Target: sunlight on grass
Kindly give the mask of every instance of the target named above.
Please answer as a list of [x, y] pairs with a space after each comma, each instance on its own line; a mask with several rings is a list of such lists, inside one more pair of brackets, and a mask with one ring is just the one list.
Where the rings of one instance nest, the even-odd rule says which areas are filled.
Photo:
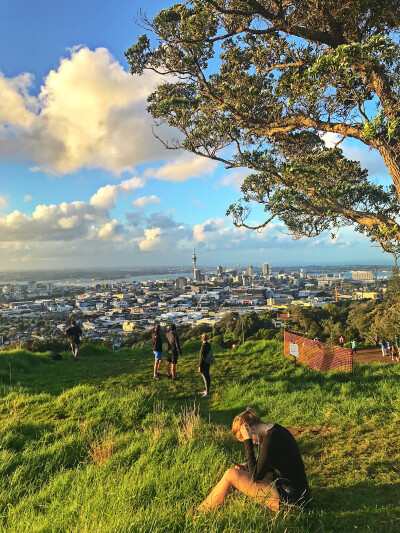
[[[400, 450], [398, 444], [400, 414], [400, 365], [356, 364], [354, 374], [320, 374], [283, 359], [281, 344], [275, 341], [249, 342], [235, 350], [214, 349], [216, 362], [211, 368], [211, 399], [201, 399], [203, 384], [197, 369], [199, 342], [192, 341], [185, 345], [178, 366], [178, 381], [173, 383], [165, 378], [165, 366], [159, 381], [152, 381], [153, 356], [150, 347], [133, 350], [112, 351], [84, 346], [82, 359], [75, 364], [66, 353], [63, 361], [52, 361], [46, 355], [17, 351], [0, 353], [0, 418], [1, 530], [9, 532], [38, 531], [131, 532], [298, 532], [397, 531], [400, 517]], [[198, 505], [229, 466], [228, 460], [244, 461], [244, 448], [232, 436], [230, 428], [233, 417], [248, 406], [254, 407], [266, 421], [278, 422], [290, 428], [299, 442], [312, 490], [313, 501], [308, 509], [302, 511], [286, 508], [276, 515], [238, 493], [231, 495], [221, 510], [191, 519], [187, 514], [188, 508]]]

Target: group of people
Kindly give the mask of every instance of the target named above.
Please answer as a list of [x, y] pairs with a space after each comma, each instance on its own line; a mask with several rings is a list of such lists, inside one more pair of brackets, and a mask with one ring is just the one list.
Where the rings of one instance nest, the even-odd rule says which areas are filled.
[[[351, 344], [351, 351], [352, 355], [357, 355], [357, 341], [356, 339], [352, 339]], [[338, 339], [338, 343], [340, 347], [344, 347], [345, 341], [346, 343], [344, 336], [342, 335], [340, 335]]]
[[[283, 503], [303, 507], [310, 499], [310, 491], [300, 451], [295, 439], [288, 429], [276, 423], [267, 423], [260, 419], [256, 412], [249, 408], [244, 412], [236, 416], [232, 425], [232, 431], [236, 439], [244, 443], [247, 462], [228, 469], [206, 498], [197, 508], [189, 511], [193, 515], [213, 510], [221, 506], [228, 495], [235, 489], [253, 498], [273, 511], [278, 512]], [[168, 350], [166, 369], [167, 377], [174, 381], [176, 380], [176, 369], [178, 358], [182, 353], [175, 324], [171, 324], [167, 329], [166, 335]], [[203, 397], [208, 398], [210, 393], [210, 363], [213, 359], [212, 349], [206, 333], [202, 333], [198, 370], [202, 375], [205, 387]], [[163, 357], [163, 344], [160, 325], [156, 324], [152, 333], [152, 345], [155, 358], [153, 379], [158, 380], [160, 376], [160, 369]], [[73, 320], [66, 332], [70, 339], [72, 353], [75, 361], [78, 359], [82, 330]], [[254, 454], [254, 443], [260, 447], [258, 457]]]
[[[177, 381], [176, 371], [178, 356], [182, 354], [180, 343], [175, 324], [171, 324], [167, 329], [166, 337], [167, 343], [167, 357], [166, 370], [167, 378]], [[210, 364], [208, 358], [211, 351], [211, 346], [208, 340], [207, 333], [202, 333], [202, 342], [199, 361], [198, 372], [202, 374], [205, 389], [202, 395], [205, 398], [209, 398], [210, 392]], [[163, 358], [162, 349], [163, 351], [163, 341], [161, 335], [161, 329], [159, 324], [155, 324], [152, 334], [152, 345], [155, 358], [153, 380], [158, 380], [160, 377], [160, 369]]]
[[[221, 479], [197, 509], [192, 508], [189, 512], [192, 514], [210, 511], [221, 506], [228, 495], [235, 489], [253, 498], [273, 511], [278, 512], [282, 504], [304, 506], [310, 499], [310, 491], [300, 451], [295, 439], [289, 430], [278, 424], [263, 422], [252, 409], [248, 409], [234, 418], [232, 429], [235, 438], [244, 443], [247, 459], [246, 463], [239, 465], [234, 463], [234, 467], [227, 470]], [[167, 374], [172, 380], [176, 380], [176, 367], [178, 356], [182, 354], [175, 325], [173, 324], [167, 328], [166, 336], [168, 348], [168, 354], [166, 370]], [[202, 333], [198, 370], [202, 375], [205, 387], [203, 397], [208, 398], [210, 393], [210, 362], [213, 358], [212, 350], [206, 333]], [[152, 333], [152, 345], [155, 358], [153, 379], [159, 379], [162, 359], [162, 341], [160, 325], [156, 324]], [[261, 445], [257, 460], [254, 451], [253, 444]]]
[[383, 357], [391, 357], [391, 360], [399, 362], [400, 360], [400, 340], [398, 336], [396, 334], [394, 342], [390, 341], [386, 341], [384, 340], [380, 341], [380, 345]]

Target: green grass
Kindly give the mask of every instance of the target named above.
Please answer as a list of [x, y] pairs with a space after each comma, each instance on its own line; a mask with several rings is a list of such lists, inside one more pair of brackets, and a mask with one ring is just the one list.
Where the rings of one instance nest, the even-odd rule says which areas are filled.
[[[89, 345], [83, 346], [81, 360], [75, 363], [67, 352], [63, 361], [51, 361], [46, 354], [32, 354], [24, 351], [0, 352], [0, 531], [11, 532], [222, 532], [387, 532], [400, 530], [400, 364], [356, 364], [354, 374], [318, 373], [283, 359], [281, 343], [273, 341], [249, 342], [235, 350], [213, 349], [217, 360], [211, 369], [211, 400], [201, 400], [198, 395], [203, 389], [201, 376], [197, 372], [199, 342], [188, 342], [178, 363], [178, 381], [173, 383], [164, 377], [155, 383], [152, 379], [153, 354], [150, 348], [113, 351]], [[197, 517], [193, 524], [186, 511], [201, 501], [227, 468], [229, 459], [244, 461], [244, 448], [231, 436], [230, 427], [233, 417], [248, 406], [254, 407], [265, 420], [296, 429], [314, 499], [309, 508], [301, 512], [287, 509], [275, 515], [238, 493], [231, 496], [221, 510]]]

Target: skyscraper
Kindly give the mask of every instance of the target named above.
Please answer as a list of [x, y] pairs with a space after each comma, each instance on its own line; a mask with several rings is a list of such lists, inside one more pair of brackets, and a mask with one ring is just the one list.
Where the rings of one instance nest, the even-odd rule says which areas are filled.
[[196, 280], [196, 262], [197, 258], [195, 252], [195, 247], [194, 245], [193, 254], [193, 258], [192, 256], [193, 262], [193, 279]]
[[263, 262], [262, 271], [262, 272], [264, 276], [268, 276], [270, 273], [270, 268], [268, 262], [264, 263]]
[[248, 276], [253, 277], [253, 266], [249, 266], [247, 270], [247, 272]]

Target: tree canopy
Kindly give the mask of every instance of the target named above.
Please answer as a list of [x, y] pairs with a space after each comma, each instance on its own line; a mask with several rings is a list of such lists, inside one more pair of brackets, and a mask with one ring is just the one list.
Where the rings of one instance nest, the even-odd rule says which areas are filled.
[[[243, 198], [228, 208], [236, 225], [260, 229], [277, 216], [295, 236], [315, 236], [328, 229], [333, 233], [343, 225], [352, 225], [395, 255], [400, 253], [400, 229], [397, 222], [400, 193], [400, 51], [399, 41], [400, 4], [390, 0], [194, 0], [160, 11], [152, 22], [142, 15], [142, 20], [158, 39], [158, 46], [152, 47], [149, 35], [142, 35], [126, 53], [132, 74], [141, 74], [148, 69], [164, 75], [166, 80], [149, 97], [149, 110], [157, 124], [165, 123], [177, 129], [179, 138], [164, 142], [168, 148], [183, 148], [193, 153], [222, 162], [229, 168], [246, 167], [250, 172], [242, 187]], [[339, 145], [346, 138], [356, 139], [380, 153], [393, 180], [393, 185], [386, 188], [371, 181], [359, 162], [346, 159]], [[253, 203], [262, 205], [266, 214], [262, 223], [250, 225], [248, 221]], [[326, 146], [326, 133], [336, 134], [334, 146]]]

